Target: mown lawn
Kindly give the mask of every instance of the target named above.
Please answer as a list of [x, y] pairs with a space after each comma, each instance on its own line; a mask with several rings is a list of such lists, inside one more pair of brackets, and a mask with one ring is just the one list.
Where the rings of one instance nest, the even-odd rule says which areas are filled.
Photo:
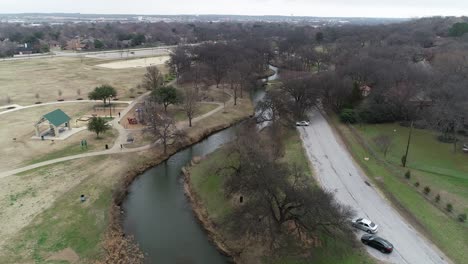
[[[453, 154], [450, 144], [445, 144], [437, 142], [435, 135], [426, 131], [418, 130], [414, 131], [412, 143], [409, 154], [409, 165], [413, 175], [409, 181], [405, 179], [403, 175], [395, 175], [396, 172], [405, 170], [392, 170], [372, 158], [368, 161], [364, 161], [364, 157], [371, 156], [347, 127], [339, 123], [335, 117], [333, 122], [343, 136], [355, 159], [367, 173], [371, 177], [382, 187], [387, 196], [409, 211], [422, 226], [427, 236], [432, 240], [456, 263], [465, 263], [468, 256], [468, 224], [460, 223], [427, 201], [423, 194], [417, 191], [413, 185], [414, 181], [420, 181], [420, 189], [429, 184], [433, 190], [443, 190], [457, 194], [461, 194], [460, 199], [466, 199], [468, 173], [467, 168], [468, 157], [458, 154]], [[387, 155], [387, 160], [395, 166], [399, 166], [400, 159], [404, 152], [408, 129], [394, 124], [363, 126], [357, 130], [367, 139], [370, 144], [371, 138], [380, 133], [394, 133], [395, 143]], [[441, 194], [441, 203], [446, 204], [445, 197]], [[428, 174], [425, 170], [432, 171]]]
[[[468, 212], [468, 154], [462, 153], [460, 145], [455, 154], [453, 150], [453, 144], [442, 143], [436, 139], [437, 133], [428, 130], [414, 129], [409, 151], [407, 168], [411, 170], [414, 180], [420, 182], [421, 186], [429, 186], [434, 194], [441, 193], [442, 199], [445, 193], [446, 202], [449, 201], [461, 212]], [[373, 140], [376, 135], [387, 134], [394, 138], [394, 142], [385, 159], [397, 168], [401, 166], [401, 157], [405, 153], [409, 130], [409, 128], [399, 126], [398, 124], [381, 124], [377, 125], [370, 125], [356, 126], [361, 134], [374, 149], [377, 149]], [[464, 141], [468, 141], [466, 137]]]
[[[190, 168], [193, 189], [202, 201], [210, 217], [216, 222], [231, 211], [231, 207], [222, 190], [222, 178], [218, 176], [216, 172], [220, 164], [226, 164], [228, 153], [225, 148], [221, 148], [208, 156], [198, 164]], [[314, 261], [306, 260], [300, 257], [292, 257], [294, 249], [286, 249], [284, 253], [284, 257], [272, 259], [267, 257], [263, 259], [263, 263], [286, 264], [306, 264], [334, 263], [355, 264], [374, 263], [361, 248], [355, 248], [338, 240], [328, 238], [324, 235], [320, 235], [320, 240], [323, 246], [313, 249]], [[285, 135], [285, 155], [282, 162], [294, 163], [302, 167], [307, 171], [309, 175], [312, 175], [307, 157], [304, 152], [300, 138], [296, 130], [288, 130]]]

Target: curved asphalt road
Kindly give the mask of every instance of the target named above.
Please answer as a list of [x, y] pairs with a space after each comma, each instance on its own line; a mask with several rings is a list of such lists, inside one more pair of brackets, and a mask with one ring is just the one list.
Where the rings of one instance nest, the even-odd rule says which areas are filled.
[[[437, 248], [414, 229], [390, 204], [374, 187], [365, 184], [366, 177], [353, 161], [343, 144], [337, 139], [328, 123], [319, 111], [315, 110], [310, 113], [310, 126], [298, 128], [309, 159], [313, 164], [317, 178], [322, 187], [335, 193], [335, 198], [343, 204], [350, 205], [356, 212], [358, 216], [367, 217], [379, 225], [378, 235], [390, 241], [394, 246], [394, 252], [388, 255], [384, 254], [372, 248], [366, 247], [369, 253], [379, 260], [390, 263], [420, 264], [451, 263], [449, 259]], [[364, 232], [359, 231], [359, 238]]]

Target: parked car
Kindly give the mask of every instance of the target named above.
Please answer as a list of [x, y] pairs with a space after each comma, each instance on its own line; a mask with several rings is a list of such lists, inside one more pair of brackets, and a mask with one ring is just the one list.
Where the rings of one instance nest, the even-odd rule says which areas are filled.
[[365, 218], [358, 218], [351, 221], [353, 227], [360, 229], [368, 233], [373, 234], [377, 233], [378, 227], [378, 225], [369, 220]]
[[468, 153], [468, 144], [464, 144], [462, 150], [463, 152]]
[[375, 235], [368, 234], [364, 234], [361, 238], [362, 243], [369, 246], [379, 250], [383, 253], [391, 253], [393, 250], [393, 246], [391, 243], [384, 239]]
[[296, 122], [296, 126], [309, 126], [309, 122], [307, 121], [298, 121], [300, 122]]

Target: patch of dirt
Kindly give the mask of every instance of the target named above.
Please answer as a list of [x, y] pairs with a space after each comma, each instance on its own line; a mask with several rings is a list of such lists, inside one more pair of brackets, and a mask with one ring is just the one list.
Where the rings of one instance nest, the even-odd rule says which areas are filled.
[[163, 65], [171, 58], [168, 56], [160, 56], [156, 57], [150, 57], [141, 59], [125, 60], [107, 63], [95, 65], [98, 67], [101, 67], [111, 69], [117, 69], [138, 68], [142, 68], [150, 66], [158, 66]]
[[76, 252], [72, 249], [71, 248], [67, 248], [63, 250], [56, 253], [52, 255], [48, 258], [45, 260], [50, 261], [54, 261], [52, 260], [61, 261], [67, 261], [72, 264], [76, 263], [79, 259], [79, 257]]

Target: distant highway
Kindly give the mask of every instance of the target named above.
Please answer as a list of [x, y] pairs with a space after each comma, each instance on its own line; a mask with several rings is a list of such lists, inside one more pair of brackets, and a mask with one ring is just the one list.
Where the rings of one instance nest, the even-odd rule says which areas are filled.
[[46, 54], [40, 54], [24, 55], [7, 58], [0, 59], [0, 61], [11, 61], [22, 60], [39, 59], [59, 57], [84, 57], [106, 59], [123, 59], [143, 57], [151, 56], [155, 56], [166, 55], [170, 53], [172, 48], [178, 47], [174, 45], [168, 46], [161, 46], [149, 48], [121, 49], [123, 50], [108, 50], [100, 51], [84, 52], [62, 51], [57, 51]]

